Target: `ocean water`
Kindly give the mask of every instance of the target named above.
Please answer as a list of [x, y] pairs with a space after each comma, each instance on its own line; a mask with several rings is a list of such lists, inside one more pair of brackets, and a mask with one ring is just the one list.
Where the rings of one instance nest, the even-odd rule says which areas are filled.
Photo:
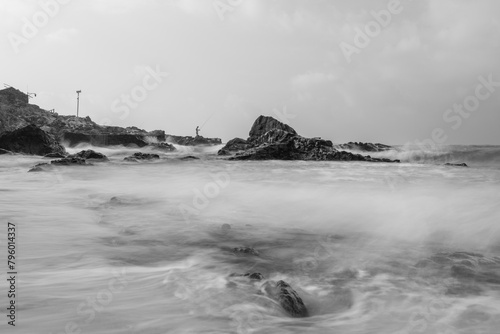
[[[453, 333], [474, 334], [499, 333], [500, 323], [500, 146], [456, 146], [425, 152], [401, 146], [397, 151], [371, 154], [375, 156], [403, 159], [401, 164], [346, 162], [313, 162], [291, 161], [234, 162], [217, 159], [217, 146], [209, 149], [180, 147], [178, 153], [162, 153], [159, 161], [140, 163], [123, 162], [123, 158], [138, 150], [122, 148], [93, 148], [111, 157], [110, 161], [87, 167], [63, 167], [37, 173], [27, 173], [29, 167], [45, 159], [31, 156], [0, 156], [0, 216], [3, 228], [0, 234], [3, 260], [0, 284], [2, 307], [1, 333], [11, 330], [6, 324], [6, 222], [16, 223], [18, 283], [16, 333], [358, 333]], [[281, 279], [289, 283], [302, 298], [310, 313], [308, 318], [291, 318], [266, 292], [265, 286]], [[261, 283], [230, 275], [258, 271], [266, 278]], [[234, 253], [234, 247], [251, 247], [260, 252], [258, 256]], [[441, 166], [445, 162], [466, 162], [470, 168]], [[178, 160], [184, 155], [197, 155], [201, 160]], [[69, 149], [74, 152], [88, 147]]]

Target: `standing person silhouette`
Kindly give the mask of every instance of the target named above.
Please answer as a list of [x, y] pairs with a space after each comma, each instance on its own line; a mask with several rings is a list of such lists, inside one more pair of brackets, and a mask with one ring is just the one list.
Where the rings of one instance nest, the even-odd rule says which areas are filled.
[[196, 134], [197, 138], [199, 136], [199, 132], [200, 130], [198, 125], [196, 128]]

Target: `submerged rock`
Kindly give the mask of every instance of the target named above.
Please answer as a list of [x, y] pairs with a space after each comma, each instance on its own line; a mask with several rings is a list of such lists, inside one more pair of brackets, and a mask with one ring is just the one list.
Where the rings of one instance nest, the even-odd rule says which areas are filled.
[[84, 165], [92, 165], [89, 163], [87, 163], [85, 159], [77, 157], [67, 157], [69, 158], [58, 159], [60, 160], [55, 160], [51, 161], [52, 166], [53, 165], [60, 166], [65, 166]]
[[236, 248], [233, 248], [233, 252], [241, 254], [247, 254], [251, 255], [258, 256], [260, 255], [258, 251], [250, 247], [240, 247]]
[[243, 277], [248, 278], [252, 280], [259, 280], [259, 281], [264, 279], [264, 276], [260, 273], [248, 273], [244, 274], [232, 274], [229, 276], [234, 277]]
[[47, 154], [54, 153], [65, 154], [65, 150], [54, 137], [44, 131], [35, 125], [29, 125], [10, 132], [7, 132], [0, 136], [0, 148], [6, 150], [16, 153], [23, 153], [43, 156]]
[[302, 300], [298, 294], [289, 284], [282, 280], [281, 280], [276, 283], [276, 288], [273, 294], [276, 299], [283, 308], [293, 317], [305, 317], [309, 316], [308, 311]]
[[59, 153], [50, 153], [43, 156], [46, 158], [59, 158], [57, 159], [65, 158], [66, 156], [66, 155]]
[[86, 162], [86, 160], [81, 158], [75, 157], [68, 157], [66, 158], [61, 159], [57, 160], [54, 160], [49, 163], [40, 163], [32, 167], [28, 172], [37, 172], [49, 170], [54, 166], [91, 166], [92, 164]]
[[193, 156], [186, 156], [178, 158], [180, 160], [199, 160], [200, 158]]
[[83, 150], [71, 156], [72, 157], [80, 158], [85, 159], [100, 160], [105, 161], [109, 160], [104, 154], [90, 150]]
[[167, 152], [172, 152], [177, 150], [173, 145], [168, 143], [163, 142], [161, 143], [155, 143], [151, 144], [152, 148], [156, 150], [159, 150]]
[[445, 163], [444, 166], [460, 167], [467, 167], [469, 166], [465, 163]]
[[124, 158], [125, 161], [133, 162], [137, 162], [143, 160], [152, 160], [161, 158], [157, 154], [153, 154], [137, 152], [138, 153], [135, 153], [131, 156]]

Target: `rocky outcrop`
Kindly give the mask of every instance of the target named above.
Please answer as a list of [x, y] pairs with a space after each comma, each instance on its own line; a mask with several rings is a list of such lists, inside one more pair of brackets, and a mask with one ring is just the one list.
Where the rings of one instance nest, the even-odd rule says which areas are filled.
[[155, 130], [150, 132], [134, 127], [126, 127], [110, 126], [100, 125], [92, 121], [90, 117], [79, 117], [67, 115], [60, 115], [53, 111], [46, 111], [33, 104], [29, 104], [27, 95], [13, 88], [0, 90], [0, 134], [22, 128], [31, 124], [35, 125], [54, 137], [57, 141], [63, 139], [68, 141], [71, 147], [80, 143], [98, 144], [98, 146], [113, 145], [129, 145], [133, 144], [141, 147], [146, 145], [150, 138], [160, 142], [165, 141], [166, 136], [164, 130]]
[[132, 146], [143, 147], [149, 144], [144, 140], [142, 135], [128, 134], [117, 134], [109, 133], [91, 134], [72, 132], [64, 132], [61, 136], [61, 140], [71, 147], [75, 146], [82, 143], [86, 143], [90, 144], [94, 146], [115, 146], [119, 145], [126, 146]]
[[158, 150], [166, 152], [171, 152], [176, 151], [176, 149], [173, 145], [168, 143], [163, 142], [161, 143], [155, 143], [151, 144], [151, 145], [154, 150]]
[[380, 152], [387, 151], [393, 149], [393, 147], [386, 145], [378, 143], [370, 143], [354, 142], [350, 142], [348, 143], [339, 145], [339, 148], [345, 150], [351, 150], [369, 152]]
[[131, 156], [124, 158], [125, 161], [134, 162], [142, 161], [147, 160], [152, 160], [161, 158], [157, 154], [153, 154], [137, 152], [138, 153], [135, 153]]
[[271, 117], [267, 116], [262, 116], [262, 115], [257, 118], [252, 127], [249, 133], [248, 141], [252, 141], [256, 138], [258, 138], [266, 133], [271, 130], [276, 129], [282, 130], [286, 132], [290, 133], [294, 135], [298, 135], [297, 134], [294, 129], [287, 125]]
[[54, 153], [65, 154], [65, 149], [50, 135], [41, 129], [34, 125], [29, 125], [24, 127], [4, 134], [0, 136], [0, 148], [16, 153], [23, 153], [43, 156], [47, 154]]
[[246, 142], [239, 138], [235, 138], [219, 151], [218, 155], [228, 155], [235, 151], [237, 153], [229, 159], [231, 160], [311, 160], [334, 161], [357, 161], [380, 162], [399, 162], [399, 160], [381, 159], [337, 150], [331, 141], [318, 138], [306, 138], [297, 134], [295, 130], [271, 117], [260, 116], [254, 123], [250, 132], [250, 136]]
[[79, 158], [87, 160], [107, 161], [109, 160], [104, 154], [90, 150], [83, 150], [71, 156], [72, 157]]
[[179, 145], [188, 146], [197, 146], [199, 145], [204, 146], [202, 145], [210, 146], [223, 144], [220, 138], [207, 138], [200, 136], [194, 136], [196, 137], [188, 136], [182, 136], [166, 135], [166, 141], [170, 143]]
[[234, 138], [226, 143], [226, 144], [220, 151], [219, 149], [218, 155], [229, 155], [232, 153], [236, 152], [243, 151], [252, 147], [252, 144], [249, 143], [245, 140], [241, 138]]

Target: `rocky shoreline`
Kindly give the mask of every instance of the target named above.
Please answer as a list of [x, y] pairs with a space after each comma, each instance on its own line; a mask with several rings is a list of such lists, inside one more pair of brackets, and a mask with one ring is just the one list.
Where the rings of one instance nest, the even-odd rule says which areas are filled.
[[[161, 130], [148, 131], [134, 127], [121, 128], [123, 127], [98, 125], [88, 117], [65, 116], [44, 110], [35, 105], [30, 105], [24, 93], [12, 88], [0, 90], [0, 146], [1, 154], [18, 153], [38, 155], [56, 158], [64, 158], [68, 156], [63, 144], [68, 147], [74, 147], [80, 144], [89, 144], [97, 147], [116, 146], [120, 145], [141, 148], [147, 147], [165, 152], [172, 152], [176, 150], [174, 145], [193, 146], [207, 146], [222, 145], [221, 139], [215, 138], [170, 135]], [[382, 159], [349, 152], [343, 149], [369, 152], [378, 152], [393, 149], [389, 146], [381, 144], [359, 143], [349, 143], [336, 146], [329, 140], [302, 137], [290, 126], [268, 116], [259, 116], [251, 127], [248, 139], [236, 138], [229, 141], [218, 153], [219, 157], [231, 160], [283, 160], [399, 162], [399, 160]], [[128, 161], [145, 160], [131, 157]], [[86, 157], [74, 157], [82, 160]]]

